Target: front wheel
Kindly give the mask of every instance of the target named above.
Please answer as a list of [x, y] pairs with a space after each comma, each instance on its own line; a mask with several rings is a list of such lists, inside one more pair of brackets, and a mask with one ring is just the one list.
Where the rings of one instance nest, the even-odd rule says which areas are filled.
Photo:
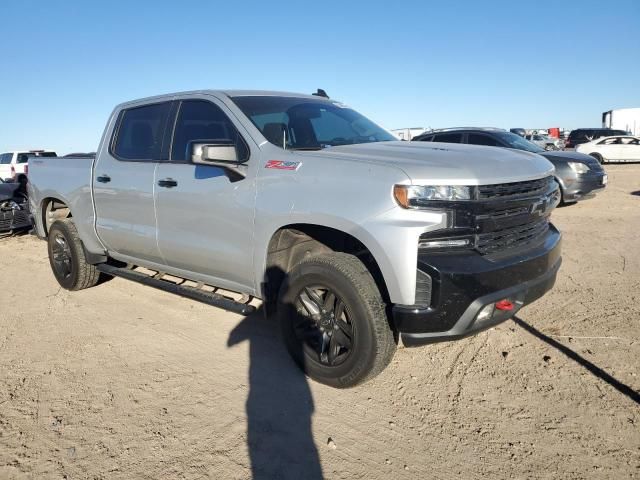
[[598, 153], [591, 153], [590, 156], [591, 156], [597, 160], [600, 164], [604, 164], [605, 162], [604, 158]]
[[48, 237], [48, 252], [50, 264], [55, 277], [59, 284], [67, 290], [78, 290], [91, 287], [98, 283], [100, 273], [94, 265], [89, 264], [86, 260], [84, 251], [76, 227], [70, 219], [56, 220], [50, 227]]
[[338, 388], [352, 387], [376, 376], [390, 363], [396, 348], [395, 336], [388, 321], [383, 300], [372, 276], [363, 263], [353, 255], [342, 253], [328, 253], [303, 258], [289, 273], [281, 287], [279, 299], [279, 317], [282, 333], [289, 352], [305, 373], [314, 380]]

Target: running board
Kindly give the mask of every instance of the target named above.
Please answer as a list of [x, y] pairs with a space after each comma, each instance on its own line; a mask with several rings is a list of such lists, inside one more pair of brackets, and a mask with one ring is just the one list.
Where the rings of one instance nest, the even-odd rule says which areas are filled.
[[[226, 297], [218, 293], [201, 290], [202, 284], [198, 283], [198, 287], [187, 286], [163, 280], [159, 272], [152, 276], [133, 270], [132, 266], [120, 268], [105, 263], [96, 265], [97, 270], [108, 275], [121, 277], [139, 283], [201, 302], [243, 315], [248, 315], [256, 311], [256, 308], [252, 305]], [[251, 297], [245, 295], [242, 300], [250, 301]]]

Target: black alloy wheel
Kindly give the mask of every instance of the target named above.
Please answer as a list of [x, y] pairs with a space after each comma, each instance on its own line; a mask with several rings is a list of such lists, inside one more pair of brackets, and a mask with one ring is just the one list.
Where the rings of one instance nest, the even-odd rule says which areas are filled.
[[72, 275], [72, 256], [70, 246], [61, 232], [55, 232], [52, 237], [51, 241], [52, 257], [52, 265], [58, 278], [67, 279]]
[[295, 305], [297, 314], [297, 318], [294, 325], [296, 336], [302, 343], [305, 354], [311, 360], [327, 366], [334, 367], [344, 363], [350, 356], [355, 346], [355, 326], [352, 321], [352, 317], [343, 300], [333, 291], [329, 287], [318, 285], [317, 286], [305, 287], [297, 294]]

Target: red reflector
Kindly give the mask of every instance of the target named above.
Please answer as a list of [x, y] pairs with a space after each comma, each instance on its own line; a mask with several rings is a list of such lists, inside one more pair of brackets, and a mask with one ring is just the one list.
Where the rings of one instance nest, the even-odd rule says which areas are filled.
[[506, 299], [504, 299], [495, 303], [495, 308], [499, 310], [506, 311], [510, 311], [514, 309], [514, 304], [510, 301]]

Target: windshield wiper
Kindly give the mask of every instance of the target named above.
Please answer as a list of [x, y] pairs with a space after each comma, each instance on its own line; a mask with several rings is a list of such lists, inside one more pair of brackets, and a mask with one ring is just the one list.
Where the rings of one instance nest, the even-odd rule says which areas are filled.
[[301, 151], [316, 151], [321, 150], [324, 148], [320, 147], [289, 147], [288, 150]]

